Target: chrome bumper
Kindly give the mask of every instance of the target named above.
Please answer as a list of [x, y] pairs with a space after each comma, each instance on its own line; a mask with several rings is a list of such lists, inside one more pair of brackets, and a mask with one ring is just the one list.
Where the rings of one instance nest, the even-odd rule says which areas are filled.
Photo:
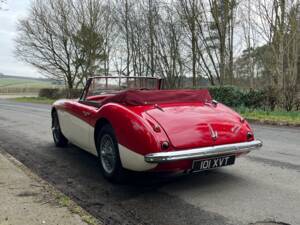
[[176, 161], [180, 160], [193, 159], [198, 159], [205, 158], [222, 155], [227, 154], [238, 154], [247, 153], [253, 150], [258, 149], [262, 147], [262, 141], [258, 140], [253, 141], [222, 145], [207, 147], [197, 148], [193, 149], [176, 151], [152, 153], [148, 154], [144, 157], [145, 161], [149, 163], [159, 163]]

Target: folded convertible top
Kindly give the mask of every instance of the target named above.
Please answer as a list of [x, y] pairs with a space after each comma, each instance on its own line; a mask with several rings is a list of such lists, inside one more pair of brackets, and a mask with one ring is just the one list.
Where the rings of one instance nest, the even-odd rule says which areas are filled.
[[111, 102], [127, 105], [134, 106], [143, 105], [147, 105], [165, 103], [172, 103], [195, 102], [208, 102], [212, 100], [209, 91], [205, 89], [199, 90], [129, 90], [121, 92], [113, 96], [109, 97], [102, 102], [102, 105]]

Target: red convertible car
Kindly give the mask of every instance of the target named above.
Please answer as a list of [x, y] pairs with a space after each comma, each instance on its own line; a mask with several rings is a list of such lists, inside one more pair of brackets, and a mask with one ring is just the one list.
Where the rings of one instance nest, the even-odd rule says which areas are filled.
[[254, 138], [253, 132], [246, 120], [229, 108], [213, 99], [207, 90], [161, 90], [162, 80], [148, 77], [93, 77], [88, 80], [81, 97], [75, 100], [58, 100], [53, 104], [52, 113], [52, 131], [55, 144], [61, 147], [66, 146], [69, 142], [99, 157], [102, 174], [109, 180], [116, 181], [124, 177], [125, 170], [140, 171], [181, 171], [194, 172], [211, 169], [234, 164], [236, 158], [262, 146], [262, 142]]

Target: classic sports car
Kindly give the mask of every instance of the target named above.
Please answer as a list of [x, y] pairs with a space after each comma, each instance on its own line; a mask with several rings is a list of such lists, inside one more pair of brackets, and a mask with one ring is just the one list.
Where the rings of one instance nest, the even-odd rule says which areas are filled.
[[254, 139], [253, 132], [244, 118], [226, 106], [212, 99], [208, 90], [161, 90], [162, 80], [148, 77], [93, 77], [88, 80], [80, 99], [74, 100], [58, 100], [53, 104], [52, 113], [52, 131], [55, 144], [60, 147], [66, 146], [69, 142], [99, 157], [102, 174], [109, 180], [116, 181], [124, 177], [125, 170], [142, 171], [181, 171], [194, 172], [211, 169], [234, 164], [236, 158], [262, 146], [262, 142]]

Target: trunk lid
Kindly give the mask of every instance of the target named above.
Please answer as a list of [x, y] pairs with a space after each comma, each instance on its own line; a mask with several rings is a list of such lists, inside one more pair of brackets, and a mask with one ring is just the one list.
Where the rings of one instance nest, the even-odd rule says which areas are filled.
[[146, 113], [159, 123], [166, 133], [173, 147], [179, 149], [186, 149], [209, 146], [233, 143], [246, 141], [246, 131], [242, 129], [243, 125], [240, 121], [240, 117], [232, 111], [232, 113], [227, 109], [226, 111], [224, 106], [213, 106], [209, 104], [188, 104], [190, 105], [160, 106], [150, 110], [146, 111]]

